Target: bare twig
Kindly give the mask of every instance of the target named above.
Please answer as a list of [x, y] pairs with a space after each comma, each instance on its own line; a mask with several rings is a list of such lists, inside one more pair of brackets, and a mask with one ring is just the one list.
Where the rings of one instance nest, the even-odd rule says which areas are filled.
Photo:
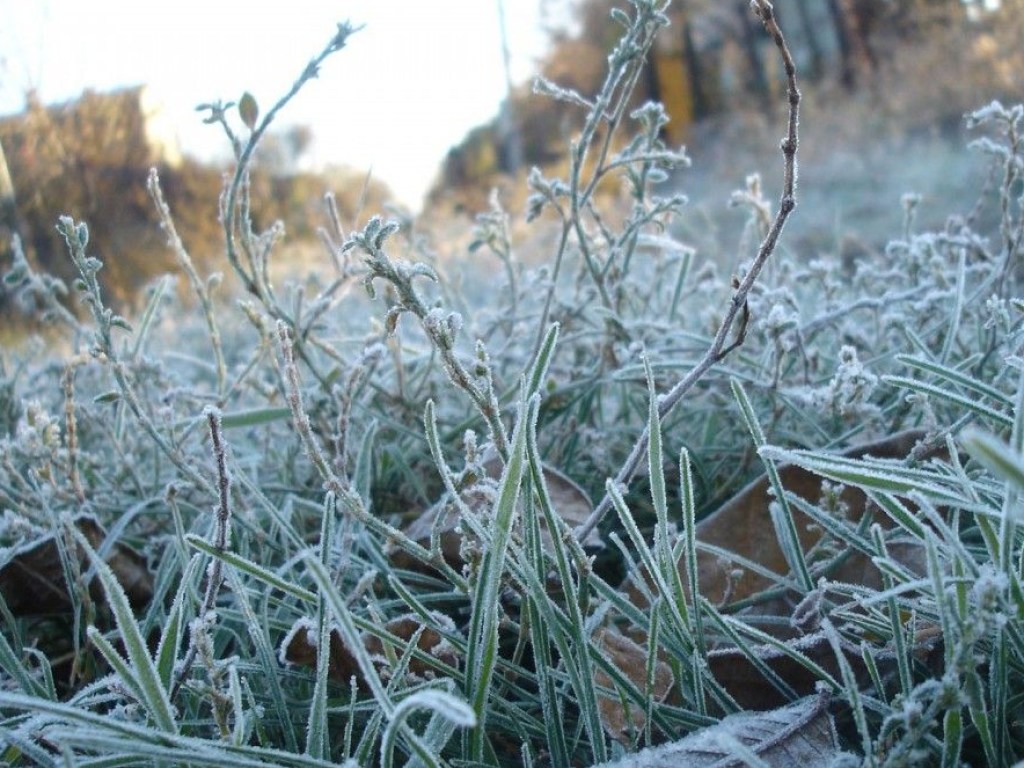
[[[221, 421], [222, 415], [219, 409], [209, 406], [204, 411], [210, 432], [216, 469], [218, 502], [214, 524], [213, 546], [219, 554], [226, 552], [229, 543], [231, 478], [227, 465], [227, 445], [224, 440]], [[170, 693], [170, 699], [174, 699], [190, 672], [199, 651], [197, 631], [207, 615], [215, 609], [217, 597], [223, 582], [223, 561], [216, 557], [212, 562], [209, 570], [202, 604], [198, 613], [197, 622], [189, 649], [176, 677]]]
[[[229, 132], [239, 153], [234, 174], [224, 200], [222, 214], [227, 258], [234, 270], [242, 280], [247, 291], [261, 297], [259, 278], [260, 270], [250, 257], [249, 271], [240, 261], [236, 247], [235, 236], [237, 209], [242, 191], [241, 202], [247, 203], [247, 195], [243, 189], [247, 181], [247, 176], [254, 151], [278, 112], [294, 97], [309, 80], [317, 77], [321, 65], [330, 55], [342, 49], [349, 38], [358, 28], [346, 23], [338, 25], [337, 30], [323, 50], [308, 63], [300, 76], [285, 95], [276, 102], [258, 125], [254, 125], [248, 141], [243, 145], [232, 136], [223, 117], [223, 108], [219, 111], [220, 122]], [[248, 221], [247, 211], [243, 209], [242, 224], [246, 225]], [[215, 110], [213, 119], [219, 116]]]
[[68, 473], [74, 495], [80, 506], [85, 504], [86, 498], [82, 484], [78, 464], [78, 436], [77, 421], [75, 409], [75, 396], [74, 381], [76, 368], [79, 363], [79, 360], [72, 360], [65, 368], [62, 380], [64, 394], [66, 442], [68, 458]]
[[[788, 85], [787, 92], [789, 111], [787, 136], [782, 140], [781, 147], [784, 158], [784, 180], [779, 209], [766, 236], [761, 243], [756, 256], [748, 271], [736, 285], [724, 319], [709, 348], [699, 362], [667, 393], [660, 398], [658, 404], [659, 415], [663, 419], [673, 408], [704, 376], [708, 371], [744, 342], [748, 318], [747, 299], [752, 288], [776, 247], [784, 225], [796, 205], [798, 126], [800, 95], [793, 58], [776, 19], [773, 5], [767, 0], [751, 0], [751, 6], [776, 44], [782, 58]], [[614, 479], [615, 485], [625, 485], [630, 481], [643, 461], [650, 435], [648, 426], [637, 440], [630, 454]], [[573, 531], [576, 538], [582, 541], [590, 534], [612, 507], [611, 497], [607, 493], [587, 519]], [[741, 321], [734, 334], [737, 317]]]
[[[663, 13], [669, 3], [636, 4], [637, 19], [609, 57], [609, 69], [599, 92], [591, 103], [570, 91], [553, 87], [541, 80], [536, 87], [559, 99], [567, 99], [588, 110], [580, 135], [572, 144], [567, 188], [568, 207], [555, 206], [562, 220], [562, 230], [549, 285], [534, 344], [534, 355], [540, 349], [546, 330], [562, 264], [571, 235], [575, 236], [583, 263], [596, 288], [603, 306], [610, 309], [614, 304], [595, 254], [591, 252], [583, 225], [584, 215], [599, 183], [607, 173], [608, 156], [613, 145], [613, 138], [621, 124], [630, 105], [630, 96], [644, 70], [643, 62], [658, 30], [669, 22]], [[592, 150], [597, 154], [592, 164], [588, 164], [587, 159]], [[588, 166], [594, 169], [589, 178], [585, 178]], [[604, 136], [598, 139], [602, 127]]]

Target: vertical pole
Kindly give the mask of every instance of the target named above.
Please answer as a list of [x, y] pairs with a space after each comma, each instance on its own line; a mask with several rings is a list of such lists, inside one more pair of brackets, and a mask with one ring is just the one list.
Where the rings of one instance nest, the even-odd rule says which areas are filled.
[[740, 22], [741, 38], [740, 42], [747, 61], [748, 73], [747, 86], [760, 100], [766, 113], [772, 109], [771, 94], [772, 86], [766, 75], [759, 48], [762, 35], [759, 24], [754, 20], [750, 4], [742, 0], [736, 0], [734, 8]]
[[811, 12], [806, 0], [796, 0], [796, 6], [802, 30], [802, 36], [810, 54], [810, 79], [817, 80], [821, 78], [824, 71], [824, 55], [820, 41], [815, 29]]
[[6, 252], [10, 246], [11, 241], [18, 232], [17, 221], [17, 209], [13, 183], [11, 178], [2, 143], [0, 141], [0, 251]]
[[841, 83], [849, 90], [853, 90], [856, 84], [856, 75], [850, 27], [845, 8], [841, 0], [828, 0], [828, 8], [832, 17], [834, 29], [840, 54], [841, 68]]
[[521, 140], [513, 111], [513, 83], [511, 69], [511, 55], [508, 38], [505, 12], [503, 0], [497, 0], [497, 9], [506, 83], [506, 96], [499, 113], [499, 135], [502, 169], [513, 174], [522, 165], [522, 153]]

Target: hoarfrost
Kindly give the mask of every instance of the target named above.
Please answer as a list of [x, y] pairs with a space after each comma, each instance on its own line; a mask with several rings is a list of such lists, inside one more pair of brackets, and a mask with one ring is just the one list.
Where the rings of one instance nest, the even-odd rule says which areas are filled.
[[280, 643], [278, 651], [278, 657], [279, 663], [283, 666], [290, 666], [291, 662], [287, 659], [286, 655], [288, 649], [293, 643], [300, 633], [305, 633], [305, 640], [312, 648], [316, 648], [318, 643], [318, 632], [314, 621], [308, 617], [302, 617], [295, 621]]

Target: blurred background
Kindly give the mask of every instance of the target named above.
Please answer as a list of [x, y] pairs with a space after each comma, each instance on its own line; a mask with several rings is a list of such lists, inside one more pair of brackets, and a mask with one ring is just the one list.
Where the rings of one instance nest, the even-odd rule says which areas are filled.
[[[132, 304], [139, 288], [173, 265], [144, 184], [149, 167], [157, 167], [183, 240], [203, 269], [222, 269], [217, 200], [233, 155], [221, 127], [204, 124], [196, 105], [252, 94], [265, 113], [346, 19], [365, 25], [286, 109], [261, 146], [253, 193], [257, 225], [284, 220], [294, 252], [315, 247], [317, 228], [325, 223], [324, 192], [335, 192], [345, 225], [356, 226], [380, 211], [397, 212], [441, 233], [439, 250], [464, 256], [464, 241], [446, 236], [486, 209], [493, 188], [511, 213], [521, 215], [526, 198], [525, 175], [535, 165], [557, 174], [582, 114], [578, 107], [533, 94], [531, 83], [537, 74], [590, 98], [599, 89], [607, 56], [620, 31], [608, 14], [625, 0], [376, 0], [294, 1], [286, 7], [232, 2], [157, 4], [112, 0], [0, 0], [0, 266], [8, 266], [14, 232], [34, 265], [67, 278], [71, 268], [53, 225], [61, 213], [89, 222], [93, 249], [103, 258], [105, 287], [119, 304]], [[964, 152], [963, 114], [994, 99], [1015, 103], [1024, 97], [1024, 4], [1020, 0], [776, 0], [777, 13], [794, 51], [804, 91], [801, 209], [787, 232], [787, 247], [796, 251], [873, 249], [899, 233], [901, 193], [923, 192], [922, 216], [942, 217], [972, 204], [964, 191], [976, 189], [985, 166]], [[675, 0], [668, 11], [672, 21], [649, 56], [637, 101], [660, 100], [671, 117], [665, 141], [688, 147], [695, 167], [667, 183], [687, 190], [694, 202], [679, 235], [711, 254], [735, 243], [727, 200], [751, 172], [762, 171], [769, 199], [781, 164], [777, 144], [785, 111], [784, 83], [776, 52], [744, 0]], [[7, 297], [0, 292], [0, 311], [14, 315]], [[240, 135], [246, 131], [236, 112], [229, 112]]]

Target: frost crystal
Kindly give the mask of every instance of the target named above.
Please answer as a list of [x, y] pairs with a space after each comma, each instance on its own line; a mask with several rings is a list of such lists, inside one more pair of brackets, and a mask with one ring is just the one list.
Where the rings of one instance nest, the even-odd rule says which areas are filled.
[[300, 633], [305, 633], [305, 639], [310, 646], [315, 648], [318, 641], [318, 635], [315, 623], [310, 617], [302, 617], [295, 621], [281, 642], [278, 651], [278, 657], [279, 663], [283, 666], [291, 665], [287, 658], [287, 652], [288, 650]]
[[877, 377], [866, 369], [858, 359], [856, 349], [850, 346], [844, 346], [840, 351], [840, 362], [835, 375], [829, 385], [832, 410], [846, 419], [864, 411], [864, 406], [874, 391], [878, 381]]

